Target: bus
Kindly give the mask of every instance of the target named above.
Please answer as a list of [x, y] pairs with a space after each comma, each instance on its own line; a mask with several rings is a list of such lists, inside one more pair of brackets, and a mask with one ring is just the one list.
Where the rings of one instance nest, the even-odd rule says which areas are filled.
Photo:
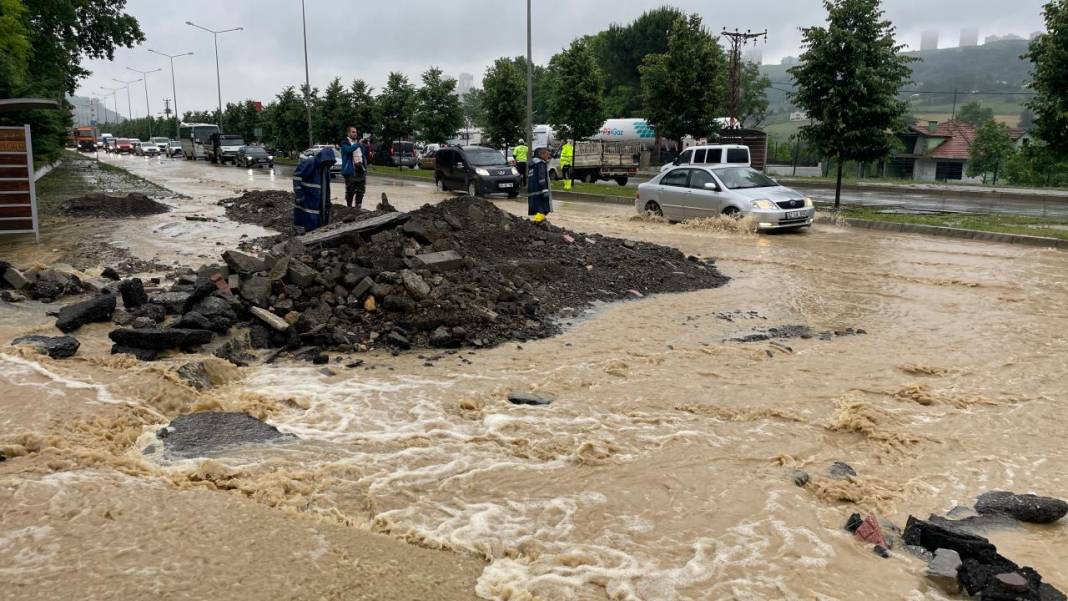
[[211, 136], [220, 131], [217, 125], [200, 123], [182, 123], [179, 127], [179, 139], [184, 158], [188, 160], [207, 159]]

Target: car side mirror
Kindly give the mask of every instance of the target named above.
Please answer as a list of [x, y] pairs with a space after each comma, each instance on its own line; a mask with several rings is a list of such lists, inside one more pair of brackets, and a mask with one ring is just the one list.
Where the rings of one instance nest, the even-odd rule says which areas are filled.
[[678, 166], [680, 163], [679, 158], [676, 157], [672, 162], [673, 165]]
[[721, 190], [720, 189], [718, 185], [716, 183], [712, 182], [708, 182], [703, 185], [706, 190], [715, 191], [717, 192]]

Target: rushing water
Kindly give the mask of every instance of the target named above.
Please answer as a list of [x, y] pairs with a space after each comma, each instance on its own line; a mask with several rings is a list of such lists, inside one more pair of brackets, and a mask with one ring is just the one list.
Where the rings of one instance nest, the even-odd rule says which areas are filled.
[[[122, 512], [155, 516], [160, 505], [196, 498], [242, 526], [217, 525], [239, 537], [253, 515], [265, 522], [295, 513], [314, 520], [270, 522], [275, 533], [306, 553], [308, 524], [358, 533], [371, 530], [411, 544], [384, 555], [446, 578], [423, 548], [449, 550], [458, 575], [473, 570], [475, 594], [485, 599], [942, 599], [923, 579], [924, 564], [903, 552], [882, 560], [840, 528], [851, 511], [871, 512], [903, 526], [906, 516], [945, 512], [992, 488], [1068, 497], [1064, 405], [1068, 391], [1068, 256], [1061, 252], [818, 226], [808, 234], [768, 236], [710, 231], [632, 220], [628, 208], [562, 204], [553, 221], [566, 227], [669, 244], [716, 260], [733, 281], [721, 289], [652, 297], [606, 307], [550, 339], [440, 357], [429, 367], [417, 356], [368, 355], [360, 368], [333, 366], [334, 376], [300, 363], [215, 371], [220, 386], [200, 394], [178, 384], [171, 371], [185, 356], [151, 365], [107, 357], [104, 343], [86, 343], [80, 357], [56, 363], [21, 351], [0, 355], [2, 447], [23, 457], [1, 463], [0, 569], [8, 581], [36, 582], [74, 552], [85, 570], [107, 565], [113, 553], [134, 553], [143, 572], [115, 575], [114, 590], [155, 591], [166, 578], [149, 570], [191, 571], [188, 552], [156, 545], [148, 532], [104, 544], [72, 533], [54, 507], [64, 489], [99, 498], [102, 481], [126, 495]], [[207, 460], [156, 463], [141, 456], [163, 421], [191, 408], [243, 409], [301, 437], [298, 443], [238, 450]], [[1064, 525], [996, 530], [988, 534], [1006, 556], [1038, 569], [1053, 585], [1068, 591], [1068, 528]], [[203, 165], [143, 163], [138, 172], [192, 195], [220, 182], [269, 186], [265, 176]], [[249, 578], [289, 577], [311, 592], [338, 574], [292, 561], [266, 541], [261, 548], [269, 569], [257, 568]], [[864, 335], [749, 343], [726, 341], [761, 328], [798, 323], [820, 330], [863, 328]], [[510, 390], [550, 392], [557, 400], [548, 407], [511, 406], [504, 399]], [[390, 191], [390, 200], [404, 209], [436, 197], [422, 187]], [[27, 330], [27, 316], [0, 307], [0, 333], [9, 337]], [[202, 550], [192, 556], [232, 575], [241, 559]], [[825, 471], [834, 461], [848, 461], [860, 476], [841, 482]], [[185, 509], [168, 519], [197, 530], [198, 513]], [[800, 467], [813, 476], [808, 487], [796, 487], [789, 474]], [[132, 246], [139, 244], [133, 225], [123, 228]], [[228, 598], [257, 598], [234, 589]], [[327, 549], [341, 544], [321, 533]]]

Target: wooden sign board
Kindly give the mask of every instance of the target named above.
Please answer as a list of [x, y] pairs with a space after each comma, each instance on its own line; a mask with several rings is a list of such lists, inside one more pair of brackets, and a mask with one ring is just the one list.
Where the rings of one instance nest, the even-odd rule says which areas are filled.
[[39, 239], [39, 234], [30, 128], [26, 125], [21, 127], [0, 127], [0, 234], [12, 234], [33, 233]]

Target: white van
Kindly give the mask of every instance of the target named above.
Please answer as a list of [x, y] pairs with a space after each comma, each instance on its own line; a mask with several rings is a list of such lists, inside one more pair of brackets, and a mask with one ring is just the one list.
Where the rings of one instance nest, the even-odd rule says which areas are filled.
[[735, 144], [722, 144], [718, 145], [699, 145], [688, 148], [681, 153], [674, 162], [661, 167], [660, 171], [662, 172], [679, 165], [690, 164], [703, 164], [707, 165], [726, 164], [745, 166], [751, 166], [750, 152], [747, 146]]

